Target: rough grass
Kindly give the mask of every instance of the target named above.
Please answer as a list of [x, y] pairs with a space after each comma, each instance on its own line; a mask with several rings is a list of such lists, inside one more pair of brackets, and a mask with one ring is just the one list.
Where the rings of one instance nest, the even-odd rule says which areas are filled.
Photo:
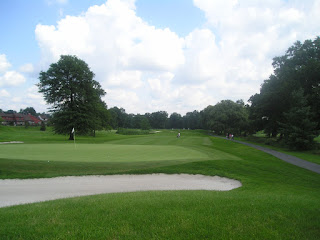
[[302, 151], [294, 151], [290, 150], [287, 148], [282, 146], [278, 143], [276, 138], [267, 138], [263, 136], [257, 135], [253, 136], [247, 137], [236, 137], [236, 140], [247, 142], [258, 145], [275, 150], [281, 152], [291, 155], [295, 156], [304, 160], [320, 164], [320, 146], [318, 146], [319, 149], [310, 150]]
[[[113, 173], [185, 173], [224, 176], [242, 181], [243, 187], [227, 192], [205, 191], [162, 191], [108, 194], [67, 199], [4, 208], [0, 208], [0, 239], [320, 239], [320, 175], [287, 163], [250, 147], [221, 139], [210, 137], [200, 131], [183, 131], [179, 140], [175, 138], [176, 132], [165, 131], [160, 134], [137, 137], [126, 136], [124, 138], [103, 133], [95, 139], [95, 143], [125, 145], [178, 146], [206, 153], [213, 158], [215, 153], [225, 153], [224, 157], [217, 160], [211, 159], [192, 161], [166, 161], [172, 164], [164, 164], [164, 161], [120, 163], [56, 162], [53, 169], [43, 161], [32, 161], [1, 159], [0, 162], [7, 162], [0, 166], [0, 170], [4, 171], [12, 164], [17, 164], [11, 171], [25, 171], [22, 175], [33, 174], [37, 176], [41, 174], [65, 174], [76, 175], [80, 173], [93, 174], [98, 172]], [[87, 144], [91, 138], [84, 138], [79, 140]], [[39, 144], [34, 137], [31, 142]], [[51, 142], [57, 142], [56, 135]], [[20, 166], [27, 167], [27, 171]]]

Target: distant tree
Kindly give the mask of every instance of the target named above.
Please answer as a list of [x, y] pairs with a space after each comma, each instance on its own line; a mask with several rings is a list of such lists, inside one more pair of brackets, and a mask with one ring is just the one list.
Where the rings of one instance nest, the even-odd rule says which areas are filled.
[[149, 121], [146, 116], [142, 116], [140, 120], [140, 128], [143, 130], [150, 130], [151, 128]]
[[181, 129], [183, 128], [183, 119], [181, 115], [175, 112], [171, 114], [168, 120], [168, 128]]
[[74, 127], [78, 134], [87, 134], [103, 127], [107, 125], [106, 112], [107, 111], [105, 103], [100, 98], [105, 95], [105, 91], [103, 90], [98, 82], [94, 80], [94, 74], [85, 62], [75, 56], [66, 55], [62, 55], [57, 63], [53, 63], [46, 72], [41, 71], [39, 77], [40, 83], [38, 84], [39, 92], [44, 94], [44, 97], [47, 103], [52, 105], [51, 111], [53, 112], [51, 121], [55, 132], [57, 133], [70, 135], [70, 140], [73, 140], [72, 130]]
[[208, 128], [214, 131], [218, 134], [222, 134], [231, 133], [240, 135], [244, 132], [248, 119], [248, 114], [243, 102], [239, 101], [236, 103], [230, 100], [223, 100], [214, 106], [208, 106], [205, 110], [204, 108], [203, 116], [206, 123], [205, 123]]
[[202, 129], [203, 127], [201, 121], [201, 113], [195, 110], [196, 111], [191, 112], [187, 112], [186, 114], [183, 118], [184, 123], [184, 127], [190, 129]]
[[40, 131], [46, 131], [46, 126], [44, 122], [45, 121], [41, 121], [41, 124]]
[[18, 113], [25, 114], [30, 114], [34, 116], [37, 116], [38, 115], [34, 108], [32, 107], [28, 107], [24, 109], [20, 109], [20, 112]]
[[14, 110], [7, 110], [9, 111], [5, 111], [4, 113], [10, 114], [14, 114], [18, 113]]
[[147, 113], [146, 116], [148, 119], [152, 128], [155, 129], [163, 129], [165, 128], [168, 117], [168, 113], [165, 111], [157, 111], [159, 112], [154, 112], [150, 114]]
[[119, 127], [125, 127], [126, 117], [127, 119], [127, 114], [123, 108], [114, 107], [109, 109], [110, 115], [110, 124], [113, 129], [115, 129]]

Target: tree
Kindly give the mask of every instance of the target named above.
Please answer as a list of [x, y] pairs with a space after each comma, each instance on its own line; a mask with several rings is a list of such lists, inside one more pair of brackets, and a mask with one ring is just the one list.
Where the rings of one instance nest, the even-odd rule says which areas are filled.
[[7, 110], [9, 111], [5, 111], [4, 113], [10, 114], [14, 114], [18, 113], [14, 110]]
[[44, 122], [45, 121], [41, 121], [41, 124], [40, 131], [46, 131], [46, 126]]
[[163, 129], [165, 128], [168, 117], [168, 113], [165, 111], [157, 111], [159, 112], [154, 112], [150, 114], [151, 113], [146, 113], [145, 115], [147, 118], [151, 126], [151, 128], [156, 129]]
[[201, 120], [201, 116], [200, 112], [196, 111], [191, 112], [187, 112], [185, 116], [183, 117], [184, 123], [184, 127], [190, 129], [201, 129], [202, 127]]
[[214, 131], [218, 134], [234, 133], [240, 135], [244, 131], [248, 121], [248, 114], [243, 102], [244, 101], [237, 101], [237, 103], [230, 100], [223, 100], [214, 106], [208, 106], [203, 112], [204, 121], [206, 126], [210, 129]]
[[[298, 41], [286, 51], [284, 55], [273, 59], [274, 72], [262, 85], [259, 94], [256, 94], [250, 98], [251, 105], [250, 110], [250, 117], [256, 124], [257, 130], [263, 130], [268, 134], [274, 137], [281, 133], [280, 138], [283, 137], [285, 126], [289, 127], [289, 125], [284, 125], [288, 118], [288, 113], [293, 114], [297, 110], [289, 108], [295, 108], [293, 103], [296, 102], [297, 92], [299, 92], [299, 98], [304, 98], [304, 107], [305, 111], [309, 106], [309, 110], [305, 113], [310, 112], [309, 121], [317, 123], [316, 130], [320, 129], [320, 68], [320, 37], [317, 37], [314, 41], [310, 40], [306, 40], [303, 44]], [[302, 121], [303, 116], [300, 117]]]
[[168, 128], [172, 128], [179, 129], [183, 128], [183, 119], [181, 115], [175, 112], [171, 114], [168, 120]]
[[33, 107], [28, 107], [24, 109], [20, 109], [20, 112], [18, 113], [25, 114], [30, 114], [34, 116], [37, 116], [37, 113]]
[[292, 102], [290, 107], [288, 111], [284, 113], [284, 122], [280, 124], [281, 128], [280, 131], [283, 135], [284, 140], [287, 145], [292, 149], [297, 150], [303, 150], [312, 149], [315, 143], [314, 140], [318, 133], [316, 130], [317, 122], [312, 121], [312, 115], [311, 110], [310, 112], [311, 107], [307, 105], [307, 101], [303, 93], [303, 89], [298, 90], [293, 92], [292, 97], [296, 100]]
[[75, 128], [78, 134], [87, 134], [103, 127], [106, 126], [108, 119], [106, 119], [107, 113], [106, 105], [100, 98], [105, 95], [105, 92], [97, 81], [93, 80], [94, 74], [85, 62], [75, 56], [66, 55], [62, 55], [57, 63], [53, 63], [46, 72], [41, 71], [39, 78], [40, 82], [38, 85], [40, 94], [42, 92], [47, 103], [53, 105], [51, 110], [53, 113], [51, 121], [55, 132], [61, 134], [70, 134], [70, 140], [73, 140], [72, 128]]
[[112, 128], [115, 129], [119, 127], [125, 127], [126, 117], [127, 119], [127, 114], [123, 108], [114, 107], [109, 109], [110, 115], [110, 123]]

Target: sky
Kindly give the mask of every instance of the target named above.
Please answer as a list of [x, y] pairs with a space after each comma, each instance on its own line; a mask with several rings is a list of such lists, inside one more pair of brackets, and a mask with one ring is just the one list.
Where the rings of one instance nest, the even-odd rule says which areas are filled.
[[61, 55], [75, 55], [86, 62], [95, 74], [95, 78], [107, 93], [103, 98], [109, 108], [116, 106], [124, 108], [127, 113], [141, 114], [159, 111], [176, 112], [182, 114], [196, 110], [201, 111], [206, 107], [227, 99], [235, 101], [241, 99], [247, 102], [250, 97], [259, 92], [261, 84], [273, 73], [272, 62], [273, 57], [284, 55], [286, 50], [297, 41], [313, 40], [320, 35], [320, 0], [169, 0], [4, 0], [0, 0], [0, 110], [18, 110], [31, 106], [38, 112], [47, 112], [50, 108], [38, 91], [37, 85], [40, 71], [47, 71], [50, 65], [58, 61]]

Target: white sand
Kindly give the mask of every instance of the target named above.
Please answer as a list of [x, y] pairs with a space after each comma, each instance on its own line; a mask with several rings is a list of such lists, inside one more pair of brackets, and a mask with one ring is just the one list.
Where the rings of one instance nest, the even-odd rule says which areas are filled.
[[17, 141], [12, 141], [10, 142], [0, 142], [0, 144], [16, 144], [19, 143], [17, 144], [23, 143], [25, 142]]
[[120, 175], [98, 176], [62, 177], [53, 178], [33, 179], [20, 180], [16, 179], [10, 179], [0, 180], [0, 207], [38, 202], [71, 197], [108, 193], [143, 191], [166, 190], [205, 190], [228, 191], [242, 186], [239, 181], [226, 178], [199, 175], [177, 174], [170, 175], [164, 174], [148, 174], [146, 175]]

